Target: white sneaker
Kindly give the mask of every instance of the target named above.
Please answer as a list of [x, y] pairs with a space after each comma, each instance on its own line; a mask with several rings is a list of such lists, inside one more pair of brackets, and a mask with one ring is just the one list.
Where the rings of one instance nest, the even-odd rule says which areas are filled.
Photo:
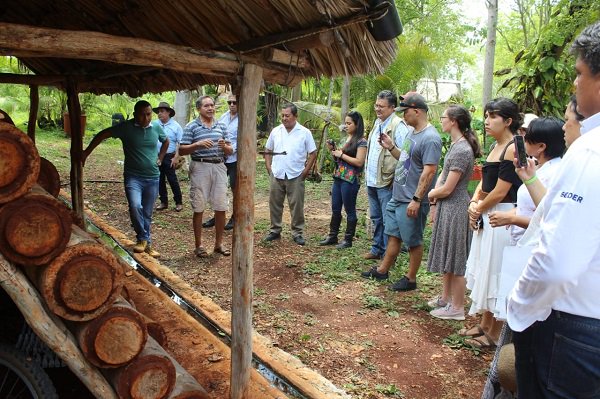
[[430, 315], [437, 318], [448, 320], [465, 320], [464, 309], [454, 309], [451, 304], [447, 304], [447, 306], [438, 308], [431, 311]]
[[437, 296], [429, 301], [427, 303], [428, 306], [435, 309], [439, 308], [443, 308], [447, 306], [448, 304], [447, 302], [441, 299], [441, 296]]

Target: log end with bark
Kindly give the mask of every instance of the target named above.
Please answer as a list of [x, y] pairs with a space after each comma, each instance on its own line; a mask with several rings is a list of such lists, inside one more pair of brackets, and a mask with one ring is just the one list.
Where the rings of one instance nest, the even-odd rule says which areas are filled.
[[44, 191], [39, 186], [35, 186], [32, 190], [24, 196], [5, 205], [0, 210], [0, 251], [8, 260], [21, 265], [42, 265], [49, 262], [65, 250], [70, 238], [72, 221], [70, 212], [65, 205]]
[[38, 178], [40, 167], [40, 156], [32, 140], [23, 132], [14, 126], [5, 122], [0, 122], [0, 204], [7, 203], [26, 194], [36, 182]]

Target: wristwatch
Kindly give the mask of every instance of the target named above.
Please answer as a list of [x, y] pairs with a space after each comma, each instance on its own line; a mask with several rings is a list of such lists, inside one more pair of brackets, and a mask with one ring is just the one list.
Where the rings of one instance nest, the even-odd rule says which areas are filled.
[[412, 200], [419, 203], [421, 202], [421, 198], [420, 198], [415, 195], [415, 196], [412, 197]]

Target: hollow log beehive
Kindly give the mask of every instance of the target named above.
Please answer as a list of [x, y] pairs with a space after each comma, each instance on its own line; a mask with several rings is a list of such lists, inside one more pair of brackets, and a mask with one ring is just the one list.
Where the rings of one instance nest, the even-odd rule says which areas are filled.
[[7, 203], [27, 193], [36, 182], [38, 178], [40, 167], [40, 156], [32, 140], [24, 133], [13, 125], [4, 122], [0, 122], [0, 204]]
[[40, 186], [34, 186], [30, 192], [0, 208], [0, 252], [9, 260], [20, 265], [42, 265], [48, 263], [66, 249], [70, 238], [72, 221], [71, 214], [67, 207], [61, 202], [47, 193]]

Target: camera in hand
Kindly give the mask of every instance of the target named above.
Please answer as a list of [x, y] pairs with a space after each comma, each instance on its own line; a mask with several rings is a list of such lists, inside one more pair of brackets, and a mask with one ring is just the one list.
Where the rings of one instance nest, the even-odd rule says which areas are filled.
[[527, 165], [527, 156], [524, 143], [524, 139], [523, 136], [518, 135], [514, 137], [514, 139], [516, 155], [518, 161], [518, 165], [521, 167], [526, 167]]

